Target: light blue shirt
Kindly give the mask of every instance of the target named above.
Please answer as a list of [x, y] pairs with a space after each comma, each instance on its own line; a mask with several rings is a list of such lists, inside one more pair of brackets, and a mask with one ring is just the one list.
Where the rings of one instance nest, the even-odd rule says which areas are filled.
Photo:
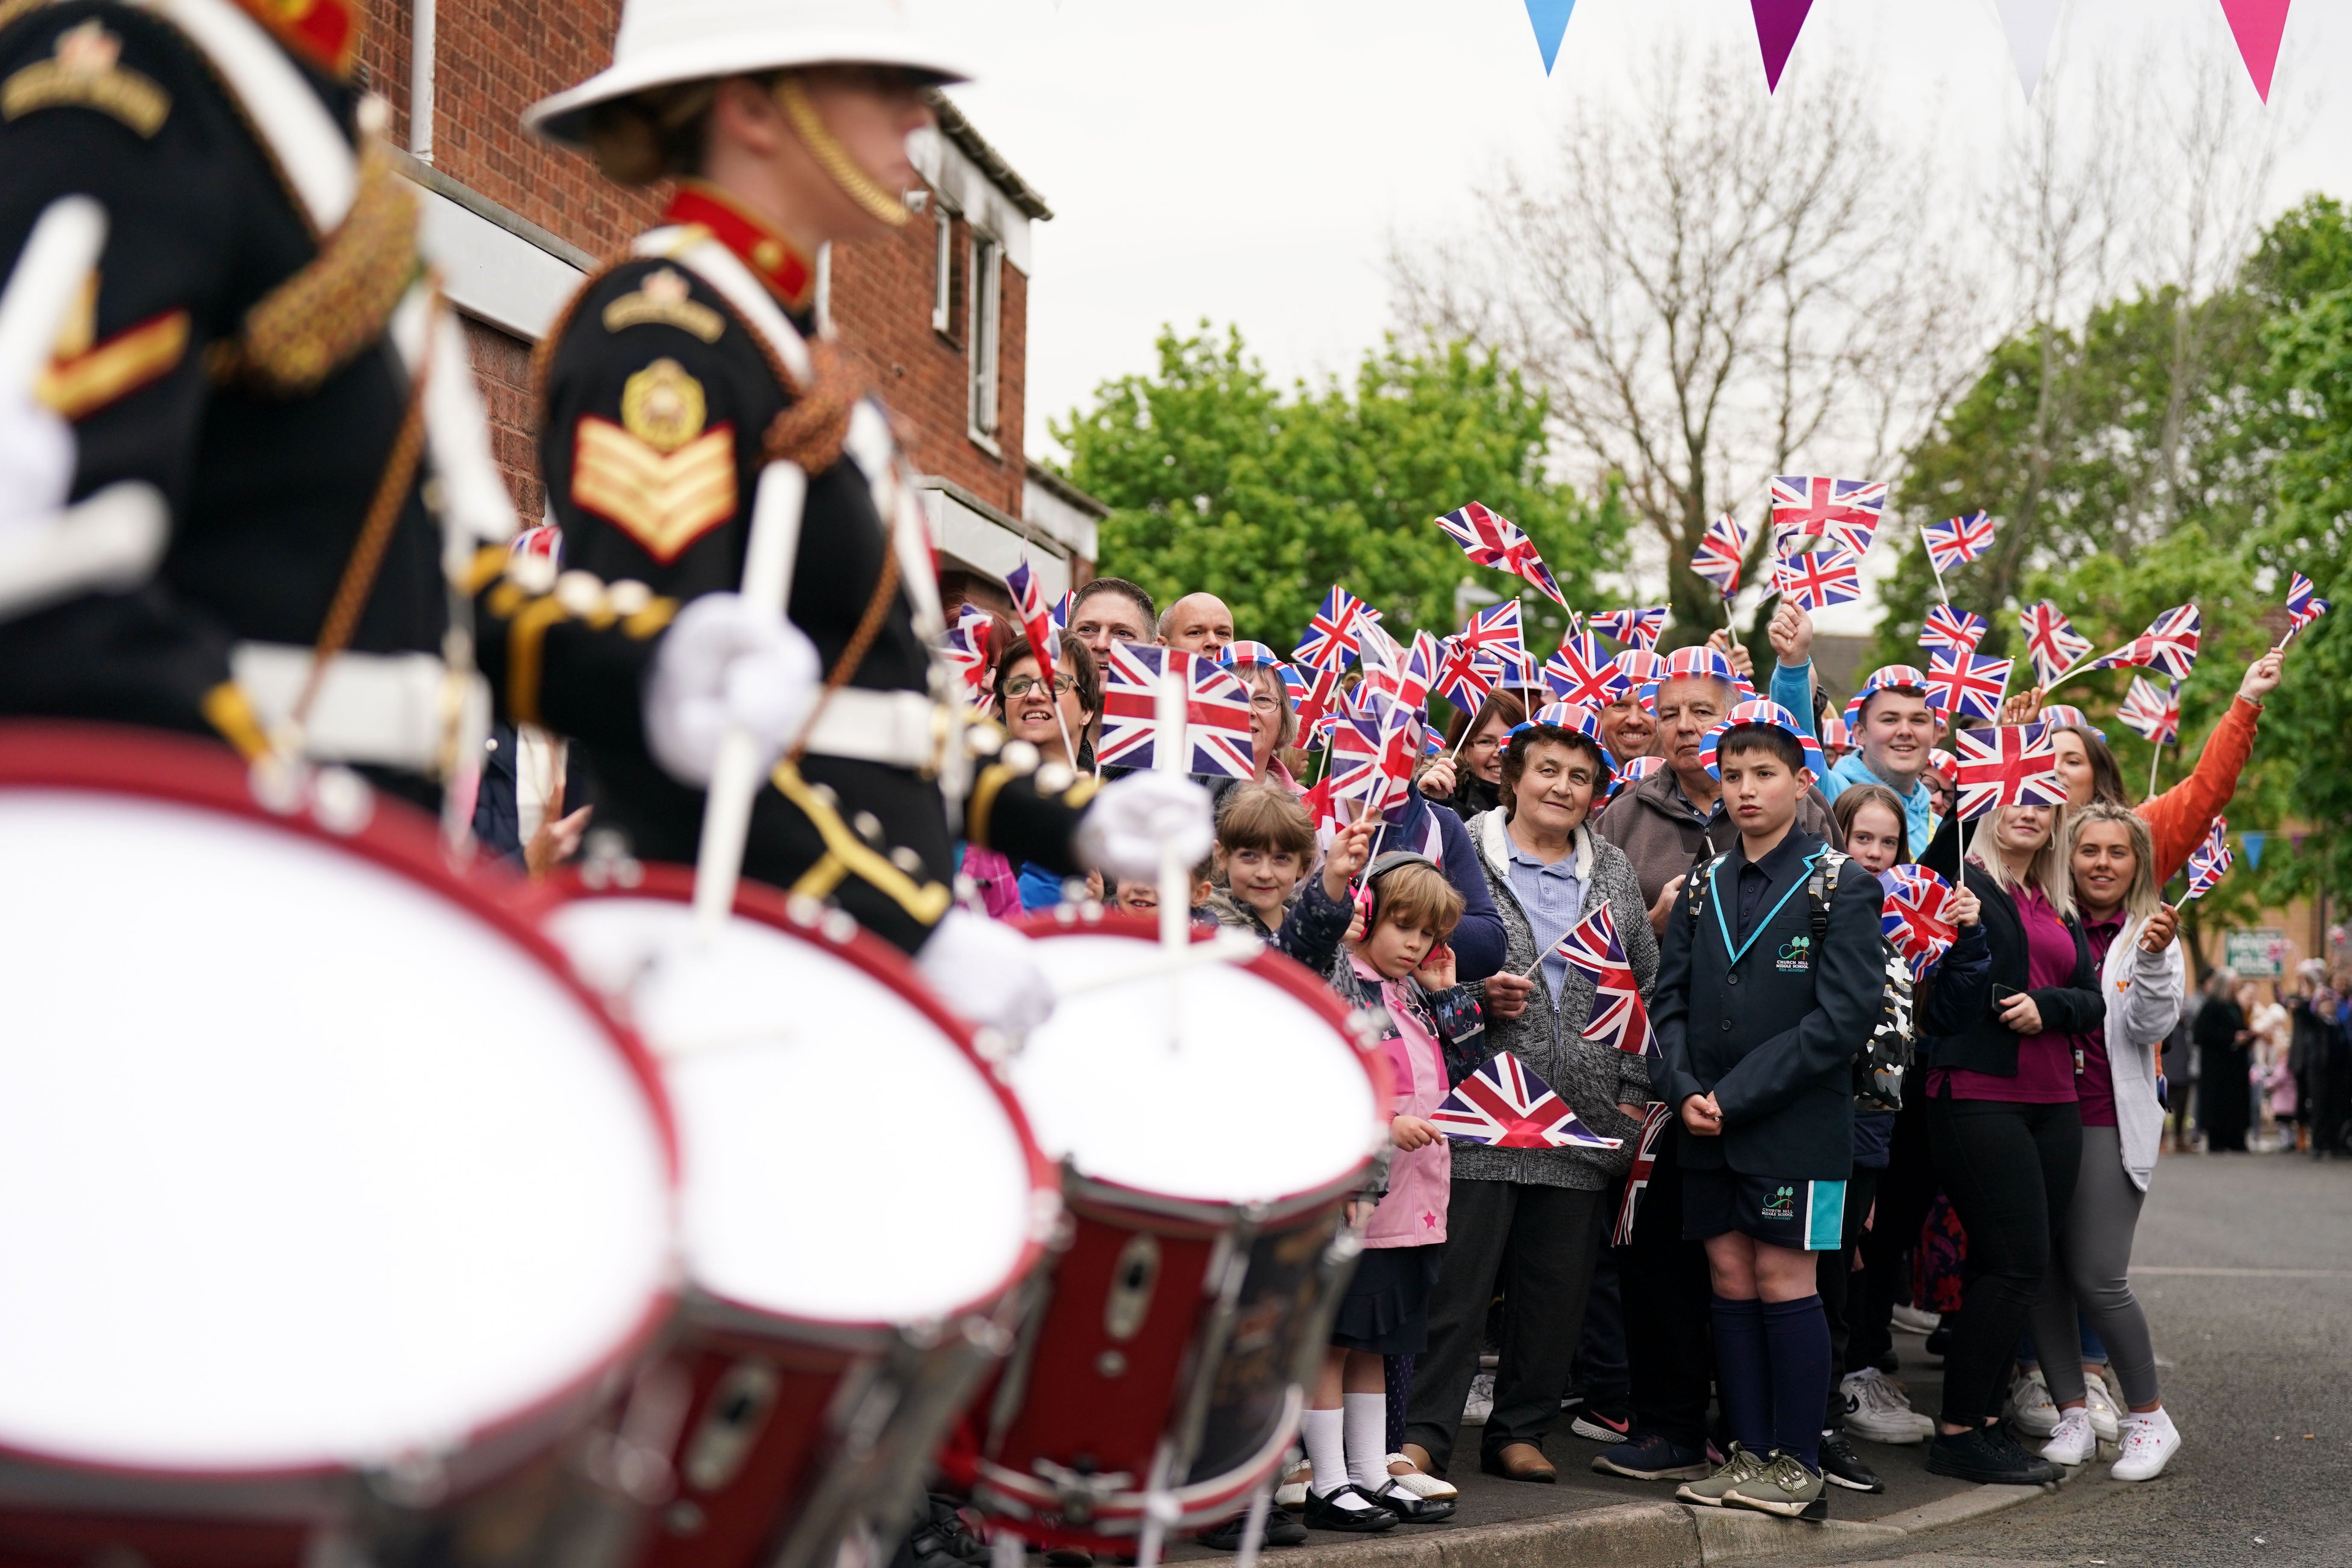
[[1558, 1001], [1570, 966], [1556, 950], [1560, 940], [1580, 921], [1588, 880], [1576, 877], [1577, 858], [1572, 838], [1570, 852], [1556, 862], [1547, 865], [1510, 838], [1506, 831], [1508, 848], [1507, 881], [1527, 917], [1538, 949], [1546, 954], [1541, 968], [1552, 999]]

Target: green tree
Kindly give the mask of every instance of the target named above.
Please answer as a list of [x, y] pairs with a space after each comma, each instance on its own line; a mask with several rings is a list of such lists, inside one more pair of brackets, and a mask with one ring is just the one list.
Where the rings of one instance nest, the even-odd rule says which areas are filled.
[[[1596, 507], [1548, 476], [1547, 403], [1494, 357], [1465, 342], [1399, 343], [1367, 352], [1350, 384], [1276, 386], [1233, 328], [1219, 336], [1206, 321], [1189, 338], [1164, 329], [1157, 343], [1158, 372], [1104, 383], [1091, 403], [1051, 427], [1071, 454], [1070, 478], [1113, 508], [1102, 527], [1101, 569], [1136, 580], [1164, 605], [1185, 592], [1213, 591], [1233, 608], [1238, 634], [1287, 653], [1334, 583], [1377, 605], [1401, 641], [1416, 626], [1444, 635], [1456, 628], [1457, 591], [1465, 580], [1503, 596], [1525, 587], [1514, 577], [1470, 565], [1432, 519], [1475, 500], [1518, 523], [1535, 542], [1572, 604], [1590, 605], [1593, 574], [1622, 563], [1627, 519], [1612, 496]], [[1535, 622], [1558, 633], [1558, 612]]]

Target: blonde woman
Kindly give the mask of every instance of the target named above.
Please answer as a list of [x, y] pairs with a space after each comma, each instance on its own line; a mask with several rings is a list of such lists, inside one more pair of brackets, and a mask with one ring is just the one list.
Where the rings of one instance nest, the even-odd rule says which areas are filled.
[[2181, 1437], [2161, 1407], [2155, 1355], [2146, 1319], [2129, 1287], [2127, 1271], [2137, 1220], [2154, 1169], [2164, 1112], [2156, 1095], [2157, 1056], [2182, 1009], [2186, 975], [2176, 910], [2161, 902], [2155, 876], [2156, 851], [2149, 823], [2120, 805], [2095, 801], [2069, 816], [2062, 840], [2082, 926], [2099, 967], [2105, 1016], [2101, 1026], [2076, 1037], [2082, 1130], [2082, 1167], [2057, 1237], [2053, 1262], [2033, 1312], [2032, 1333], [2061, 1420], [2042, 1455], [2064, 1466], [2085, 1464], [2095, 1455], [2095, 1439], [2086, 1406], [2093, 1369], [2084, 1365], [2076, 1316], [2077, 1303], [2104, 1342], [2127, 1406], [2115, 1479], [2147, 1480], [2162, 1472]]
[[2049, 1271], [2053, 1241], [2073, 1200], [2083, 1150], [2074, 1037], [2101, 1026], [2105, 1015], [2095, 964], [2074, 906], [2071, 878], [2056, 838], [2062, 808], [2023, 805], [1995, 809], [1979, 827], [1968, 873], [1990, 953], [1989, 1004], [1969, 1023], [1928, 1042], [1927, 1116], [1937, 1173], [1969, 1237], [1970, 1279], [1947, 1355], [1942, 1416], [1927, 1458], [1930, 1471], [1987, 1484], [2041, 1484], [2059, 1479], [2055, 1465], [2020, 1447], [1999, 1425], [2008, 1365]]

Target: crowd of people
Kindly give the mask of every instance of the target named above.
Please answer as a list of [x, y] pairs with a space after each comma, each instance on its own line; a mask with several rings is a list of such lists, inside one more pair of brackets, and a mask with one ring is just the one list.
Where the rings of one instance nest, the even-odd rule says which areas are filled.
[[[1841, 720], [1811, 666], [1810, 617], [1784, 604], [1768, 627], [1775, 665], [1759, 682], [1746, 650], [1723, 633], [1580, 726], [1507, 683], [1453, 721], [1420, 764], [1405, 825], [1318, 827], [1300, 800], [1318, 767], [1279, 668], [1243, 644], [1222, 601], [1199, 592], [1161, 609], [1135, 584], [1098, 577], [1074, 596], [1050, 692], [1010, 625], [992, 627], [993, 706], [1010, 735], [1084, 770], [1102, 709], [1099, 662], [1116, 642], [1155, 644], [1226, 658], [1251, 692], [1254, 779], [1216, 781], [1217, 848], [1194, 875], [1194, 919], [1245, 931], [1323, 974], [1347, 1004], [1384, 1010], [1396, 1104], [1386, 1183], [1358, 1215], [1367, 1244], [1265, 1539], [1298, 1542], [1309, 1529], [1366, 1533], [1451, 1517], [1460, 1465], [1521, 1482], [1555, 1482], [1563, 1430], [1596, 1442], [1592, 1469], [1673, 1485], [1685, 1501], [1818, 1519], [1830, 1489], [1884, 1489], [1856, 1439], [1925, 1447], [1928, 1470], [1976, 1482], [2042, 1483], [2110, 1448], [2117, 1479], [2153, 1479], [2180, 1449], [2128, 1267], [2165, 1124], [2190, 1092], [2172, 1050], [2193, 1039], [2206, 1147], [2240, 1148], [2257, 1096], [2315, 1152], [2342, 1148], [2347, 994], [2317, 973], [2261, 1008], [2220, 972], [2199, 1011], [2177, 913], [2160, 896], [2234, 792], [2283, 658], [2258, 658], [2186, 781], [2135, 804], [2097, 727], [2032, 692], [2010, 700], [2002, 721], [2047, 724], [2068, 799], [1958, 820], [1944, 719], [1906, 666], [1873, 671]], [[1849, 1075], [1885, 1003], [1881, 879], [1919, 864], [1954, 884], [1952, 946], [1910, 999], [1917, 1057], [1899, 1111], [1856, 1104]], [[1450, 1085], [1504, 1053], [1558, 1092], [1611, 1148], [1450, 1146], [1427, 1119]], [[1653, 1059], [1584, 1037], [1594, 981], [1559, 953], [1561, 938], [1605, 905], [1657, 1034]], [[965, 852], [963, 894], [1000, 915], [1081, 897], [1152, 908], [1156, 886], [1072, 882], [977, 847]], [[1927, 1331], [1946, 1363], [1941, 1408], [1915, 1411], [1894, 1348], [1896, 1324]], [[1240, 1519], [1205, 1539], [1238, 1546]], [[1651, 1106], [1670, 1124], [1644, 1142]]]

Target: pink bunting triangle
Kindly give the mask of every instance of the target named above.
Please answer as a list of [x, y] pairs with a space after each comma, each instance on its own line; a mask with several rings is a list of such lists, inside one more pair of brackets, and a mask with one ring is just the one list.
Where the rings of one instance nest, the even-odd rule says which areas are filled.
[[2266, 105], [2292, 0], [2220, 0], [2244, 61], [2263, 102]]
[[[1812, 0], [1751, 0], [1769, 91], [1776, 91], [1782, 71], [1809, 13]], [[2254, 0], [2241, 0], [2241, 4], [2252, 4]], [[2277, 0], [2283, 9], [2284, 0]]]

